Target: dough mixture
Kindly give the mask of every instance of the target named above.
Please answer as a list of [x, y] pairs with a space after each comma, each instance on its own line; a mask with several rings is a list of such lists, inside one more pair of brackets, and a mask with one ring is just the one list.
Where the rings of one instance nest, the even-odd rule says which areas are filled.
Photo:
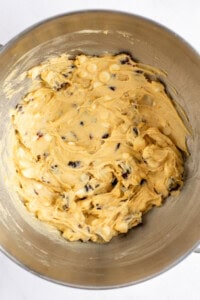
[[129, 55], [123, 53], [118, 55], [90, 56], [81, 54], [73, 58], [65, 54], [52, 58], [40, 65], [35, 67], [27, 73], [32, 83], [32, 89], [16, 107], [12, 117], [13, 126], [15, 131], [13, 150], [13, 157], [16, 169], [18, 190], [27, 209], [40, 220], [57, 228], [66, 239], [71, 241], [82, 240], [80, 241], [107, 242], [120, 233], [125, 233], [131, 228], [142, 222], [142, 215], [154, 206], [160, 206], [165, 198], [181, 188], [183, 181], [184, 164], [182, 152], [187, 153], [186, 142], [187, 131], [172, 102], [167, 94], [163, 85], [157, 78], [160, 73], [155, 69], [133, 61]]

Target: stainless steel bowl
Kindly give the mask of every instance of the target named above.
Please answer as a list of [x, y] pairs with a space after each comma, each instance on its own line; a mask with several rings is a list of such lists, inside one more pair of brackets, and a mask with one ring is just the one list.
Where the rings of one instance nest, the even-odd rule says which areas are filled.
[[[193, 138], [189, 141], [190, 157], [187, 161], [186, 168], [187, 173], [185, 185], [179, 197], [175, 198], [169, 198], [161, 208], [155, 208], [144, 217], [144, 225], [132, 230], [125, 236], [116, 237], [109, 243], [100, 245], [89, 243], [70, 243], [63, 240], [54, 233], [49, 234], [46, 226], [28, 216], [20, 201], [15, 201], [15, 197], [5, 179], [8, 175], [9, 165], [4, 158], [7, 149], [1, 145], [0, 208], [0, 242], [2, 251], [23, 267], [45, 278], [55, 282], [76, 287], [95, 288], [117, 287], [131, 284], [145, 280], [160, 273], [176, 264], [196, 247], [200, 239], [200, 203], [199, 199], [200, 189], [199, 181], [200, 175], [200, 162], [199, 158], [200, 140], [200, 58], [189, 45], [173, 33], [153, 22], [137, 16], [111, 11], [83, 11], [51, 18], [28, 29], [3, 47], [0, 54], [0, 139], [9, 147], [8, 130], [10, 122], [9, 115], [9, 109], [14, 106], [27, 91], [29, 83], [26, 79], [20, 81], [19, 76], [22, 72], [39, 63], [50, 56], [64, 52], [75, 54], [81, 52], [92, 54], [100, 54], [106, 51], [114, 53], [122, 51], [128, 51], [137, 59], [142, 62], [165, 70], [169, 74], [165, 81], [172, 96], [184, 109], [188, 117], [193, 130]], [[11, 88], [10, 99], [7, 97]]]

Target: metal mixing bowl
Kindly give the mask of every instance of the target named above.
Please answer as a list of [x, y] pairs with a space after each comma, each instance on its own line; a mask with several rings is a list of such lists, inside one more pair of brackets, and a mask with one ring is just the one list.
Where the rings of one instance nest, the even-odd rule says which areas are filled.
[[[45, 278], [55, 282], [77, 287], [96, 288], [118, 287], [142, 281], [158, 274], [176, 264], [196, 247], [200, 239], [200, 203], [199, 199], [200, 189], [199, 181], [200, 171], [199, 155], [200, 143], [200, 58], [190, 46], [173, 33], [153, 22], [137, 16], [111, 11], [83, 11], [59, 16], [45, 21], [30, 28], [15, 38], [0, 50], [0, 132], [1, 144], [0, 193], [0, 243], [2, 251], [23, 267]], [[92, 54], [100, 54], [106, 51], [116, 53], [122, 51], [128, 51], [137, 59], [142, 62], [165, 70], [169, 76], [165, 79], [170, 94], [184, 109], [188, 117], [193, 130], [193, 138], [188, 142], [191, 155], [186, 164], [186, 181], [180, 196], [168, 199], [161, 208], [155, 208], [144, 217], [144, 225], [132, 230], [125, 236], [116, 237], [108, 244], [81, 243], [77, 242], [70, 243], [60, 238], [53, 232], [49, 233], [45, 225], [30, 217], [23, 206], [10, 191], [8, 172], [9, 166], [4, 158], [6, 151], [5, 145], [9, 146], [8, 131], [10, 122], [9, 111], [21, 98], [27, 91], [29, 84], [27, 79], [19, 80], [19, 76], [22, 72], [39, 63], [49, 56], [65, 52], [75, 54], [81, 52]]]

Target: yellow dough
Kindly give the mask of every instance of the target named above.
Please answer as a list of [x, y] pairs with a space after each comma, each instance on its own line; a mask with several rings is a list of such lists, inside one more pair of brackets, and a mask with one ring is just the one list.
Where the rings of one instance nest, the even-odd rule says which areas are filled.
[[187, 153], [186, 142], [187, 131], [173, 104], [165, 91], [163, 84], [156, 80], [159, 71], [147, 66], [134, 62], [128, 54], [110, 55], [105, 55], [101, 57], [80, 55], [73, 59], [64, 54], [59, 57], [52, 58], [29, 71], [28, 75], [32, 81], [32, 89], [16, 107], [12, 119], [15, 132], [13, 153], [19, 192], [27, 209], [40, 220], [57, 228], [67, 240], [73, 241], [77, 240], [99, 242], [107, 242], [120, 233], [125, 233], [131, 228], [142, 222], [142, 215], [154, 206], [160, 206], [164, 198], [174, 191], [180, 189], [183, 183], [184, 162], [181, 151]]

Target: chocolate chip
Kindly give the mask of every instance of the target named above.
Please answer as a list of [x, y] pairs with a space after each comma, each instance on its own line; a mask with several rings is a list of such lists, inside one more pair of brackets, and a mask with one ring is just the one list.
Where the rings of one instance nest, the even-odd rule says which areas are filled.
[[78, 199], [80, 200], [84, 200], [88, 198], [85, 196], [81, 198]]
[[85, 185], [85, 189], [87, 193], [89, 190], [89, 189], [88, 185]]
[[127, 179], [130, 173], [129, 169], [128, 171], [127, 169], [126, 171], [122, 173], [122, 177], [125, 179]]
[[50, 181], [46, 180], [43, 176], [41, 178], [42, 182], [49, 184], [50, 184]]
[[40, 195], [39, 194], [34, 188], [34, 192], [36, 195]]
[[113, 91], [117, 90], [116, 89], [116, 87], [114, 86], [109, 86], [109, 89]]
[[68, 86], [68, 83], [64, 82], [66, 83], [62, 83], [60, 87], [60, 89], [64, 88]]
[[90, 141], [91, 140], [93, 139], [93, 135], [91, 134], [89, 134]]
[[132, 216], [130, 215], [129, 215], [125, 217], [124, 221], [127, 222], [131, 221], [132, 220]]
[[49, 153], [45, 152], [44, 151], [43, 156], [45, 158], [49, 156]]
[[57, 81], [56, 83], [56, 86], [53, 87], [54, 90], [59, 91], [64, 88], [68, 86], [69, 84], [65, 82], [61, 84], [60, 85]]
[[66, 140], [66, 137], [65, 136], [61, 136], [62, 141], [63, 140]]
[[147, 182], [146, 179], [142, 179], [140, 183], [140, 185], [143, 185]]
[[133, 129], [133, 133], [134, 132], [137, 137], [139, 133], [137, 127], [134, 127]]
[[54, 170], [55, 170], [59, 167], [58, 166], [56, 163], [55, 165], [51, 165], [51, 169]]
[[15, 129], [15, 133], [16, 135], [20, 132], [19, 131]]
[[69, 161], [68, 164], [68, 166], [73, 167], [71, 168], [75, 168], [79, 167], [81, 162], [79, 161]]
[[76, 139], [77, 139], [77, 135], [72, 131], [71, 132], [72, 136]]
[[180, 187], [181, 186], [179, 182], [178, 182], [173, 178], [172, 177], [170, 178], [169, 179], [168, 191], [170, 192], [178, 190]]
[[144, 223], [143, 222], [139, 222], [141, 223], [137, 224], [137, 227], [142, 226], [143, 226]]
[[89, 226], [88, 226], [86, 226], [86, 228], [89, 234], [91, 231]]
[[141, 70], [134, 70], [135, 73], [139, 74], [143, 74], [143, 71]]
[[118, 181], [119, 180], [115, 177], [111, 183], [111, 184], [113, 187], [117, 185]]
[[41, 155], [37, 155], [37, 160], [38, 162], [41, 158]]
[[40, 131], [39, 130], [36, 134], [38, 137], [38, 139], [42, 137], [43, 137], [44, 134]]
[[87, 193], [89, 190], [93, 190], [93, 188], [90, 184], [86, 184], [84, 187]]
[[144, 73], [144, 76], [146, 80], [150, 83], [152, 82], [152, 78], [151, 75], [150, 75], [146, 73]]
[[107, 139], [109, 136], [108, 132], [107, 134], [106, 132], [102, 137], [102, 139]]
[[134, 109], [138, 109], [138, 105], [136, 103], [132, 103], [132, 105]]
[[126, 64], [130, 64], [129, 60], [131, 59], [129, 57], [125, 57], [125, 58], [120, 60], [120, 62], [122, 65]]
[[67, 204], [64, 204], [62, 207], [63, 210], [67, 211], [69, 208]]
[[125, 202], [129, 199], [123, 199], [121, 200], [119, 201], [121, 202]]
[[117, 143], [116, 148], [115, 146], [115, 151], [116, 151], [120, 148], [121, 144], [122, 143]]
[[21, 112], [23, 110], [23, 106], [21, 104], [17, 104], [15, 107], [15, 109], [19, 112]]
[[84, 122], [82, 121], [81, 120], [79, 124], [82, 126], [84, 126]]

